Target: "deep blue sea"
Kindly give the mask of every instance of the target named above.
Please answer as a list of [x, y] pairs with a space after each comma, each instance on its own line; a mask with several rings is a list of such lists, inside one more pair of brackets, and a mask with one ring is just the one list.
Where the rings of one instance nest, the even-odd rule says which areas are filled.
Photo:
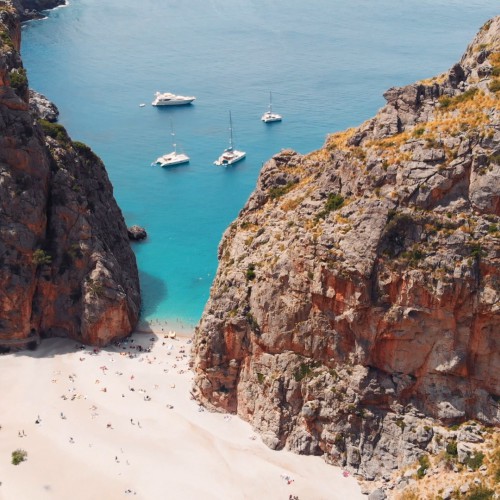
[[[472, 37], [487, 19], [500, 13], [498, 0], [273, 0], [70, 0], [69, 6], [49, 12], [47, 19], [26, 24], [23, 31], [22, 53], [31, 86], [53, 100], [60, 108], [60, 120], [74, 140], [85, 141], [104, 161], [128, 225], [139, 224], [148, 229], [148, 241], [134, 245], [141, 276], [144, 319], [178, 319], [192, 326], [201, 316], [217, 266], [217, 247], [224, 229], [234, 220], [253, 189], [262, 163], [285, 147], [306, 153], [321, 147], [327, 134], [362, 123], [384, 104], [382, 93], [391, 86], [400, 86], [440, 73], [458, 61]], [[226, 169], [212, 164], [228, 143], [228, 110], [232, 111], [235, 145], [248, 153], [244, 161]], [[191, 158], [190, 164], [166, 169], [149, 165], [159, 156], [171, 150], [170, 121], [175, 127], [177, 141]], [[156, 108], [150, 105], [156, 90], [197, 96], [194, 105], [172, 108]], [[273, 92], [273, 110], [285, 116], [282, 123], [265, 125], [259, 118], [268, 107], [269, 91]]]

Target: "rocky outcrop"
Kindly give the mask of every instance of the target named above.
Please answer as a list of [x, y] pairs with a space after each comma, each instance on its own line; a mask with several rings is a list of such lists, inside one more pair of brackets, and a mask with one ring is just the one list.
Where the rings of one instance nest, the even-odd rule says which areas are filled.
[[43, 11], [55, 8], [61, 6], [66, 5], [66, 0], [12, 0], [12, 2], [18, 12], [20, 16], [22, 21], [37, 19], [41, 19], [45, 17]]
[[128, 242], [127, 231], [121, 212], [114, 199], [112, 187], [102, 163], [86, 145], [71, 140], [61, 125], [38, 119], [30, 111], [27, 77], [19, 56], [20, 38], [20, 18], [12, 3], [0, 2], [0, 343], [46, 336], [65, 336], [87, 343], [102, 345], [129, 334], [137, 322], [140, 305], [138, 274], [135, 259]]
[[130, 240], [135, 241], [139, 241], [143, 240], [147, 238], [147, 233], [145, 229], [137, 225], [134, 225], [128, 228], [128, 236]]
[[53, 123], [57, 121], [59, 115], [59, 111], [56, 105], [50, 101], [43, 95], [35, 91], [30, 89], [29, 92], [29, 101], [30, 111], [36, 118], [45, 120]]
[[235, 222], [226, 230], [219, 248], [219, 267], [205, 311], [198, 327], [193, 348], [194, 395], [210, 409], [234, 412], [253, 424], [269, 446], [324, 456], [327, 461], [350, 468], [365, 478], [389, 477], [392, 470], [414, 462], [434, 442], [433, 419], [449, 424], [475, 418], [492, 426], [500, 423], [500, 24], [500, 16], [485, 24], [460, 61], [450, 71], [430, 80], [386, 91], [387, 105], [372, 119], [355, 129], [332, 135], [321, 150], [305, 155], [283, 150], [264, 165], [255, 190]]

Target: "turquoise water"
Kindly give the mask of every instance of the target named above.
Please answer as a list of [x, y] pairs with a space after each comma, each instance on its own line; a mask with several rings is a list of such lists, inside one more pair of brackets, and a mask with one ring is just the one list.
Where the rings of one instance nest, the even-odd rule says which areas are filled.
[[[385, 103], [381, 94], [391, 86], [403, 85], [442, 72], [458, 61], [468, 42], [487, 19], [499, 13], [498, 1], [374, 0], [276, 0], [272, 2], [261, 0], [106, 0], [71, 0], [69, 7], [53, 10], [46, 20], [28, 23], [24, 28], [22, 51], [31, 86], [55, 101], [61, 112], [60, 119], [74, 139], [86, 142], [104, 160], [128, 225], [139, 224], [148, 229], [148, 241], [134, 245], [141, 276], [144, 319], [178, 319], [194, 325], [201, 315], [217, 265], [217, 247], [224, 230], [237, 215], [253, 189], [262, 163], [282, 148], [292, 148], [304, 154], [321, 147], [327, 134], [363, 122]], [[178, 142], [191, 157], [190, 164], [165, 169], [150, 167], [151, 162], [171, 149], [170, 120], [174, 123]], [[228, 144], [228, 110], [232, 112], [236, 146], [248, 153], [245, 160], [229, 168], [214, 167], [213, 162]], [[194, 106], [158, 109], [150, 105], [156, 90], [197, 96]], [[282, 123], [264, 125], [259, 117], [267, 109], [270, 89], [273, 93], [273, 109], [285, 116]]]

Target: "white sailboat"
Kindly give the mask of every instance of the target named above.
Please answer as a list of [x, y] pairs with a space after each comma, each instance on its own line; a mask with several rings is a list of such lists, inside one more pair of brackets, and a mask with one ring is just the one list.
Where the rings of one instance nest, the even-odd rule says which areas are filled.
[[171, 130], [173, 151], [157, 158], [157, 160], [151, 165], [158, 165], [162, 167], [171, 166], [189, 162], [190, 158], [186, 154], [177, 152], [177, 145], [175, 141], [175, 135], [172, 122], [171, 123]]
[[270, 90], [270, 95], [269, 110], [262, 115], [261, 120], [267, 123], [272, 122], [277, 122], [282, 120], [282, 116], [276, 113], [273, 113], [272, 108], [272, 93]]
[[230, 143], [229, 147], [225, 149], [221, 156], [214, 162], [215, 165], [222, 166], [230, 165], [235, 163], [241, 160], [246, 157], [246, 152], [237, 150], [233, 146], [233, 142], [232, 121], [231, 112], [229, 112], [230, 129]]

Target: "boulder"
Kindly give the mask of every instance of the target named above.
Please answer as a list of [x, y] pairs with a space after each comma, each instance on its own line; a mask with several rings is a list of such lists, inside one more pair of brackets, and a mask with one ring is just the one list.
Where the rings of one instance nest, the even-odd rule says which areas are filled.
[[143, 240], [147, 238], [147, 233], [145, 229], [137, 225], [133, 225], [127, 229], [129, 239], [134, 241], [138, 241]]
[[383, 490], [379, 488], [373, 491], [372, 491], [368, 497], [368, 500], [384, 500], [388, 497], [387, 496]]

